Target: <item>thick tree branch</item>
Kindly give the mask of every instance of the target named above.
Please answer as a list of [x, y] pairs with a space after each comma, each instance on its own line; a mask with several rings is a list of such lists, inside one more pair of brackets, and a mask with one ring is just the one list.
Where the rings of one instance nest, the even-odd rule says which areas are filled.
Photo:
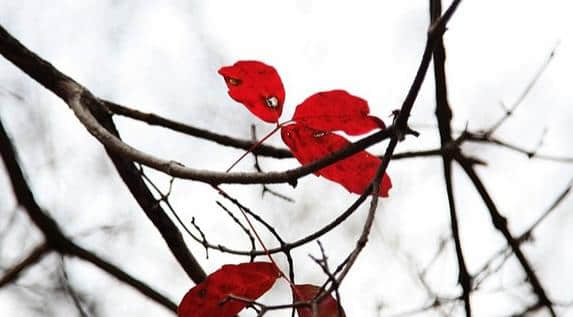
[[97, 266], [119, 280], [131, 286], [147, 297], [169, 309], [175, 311], [177, 307], [171, 300], [160, 294], [144, 283], [132, 277], [114, 265], [97, 256], [93, 253], [79, 246], [66, 236], [52, 217], [45, 213], [37, 203], [33, 194], [27, 183], [23, 172], [18, 162], [16, 151], [0, 119], [0, 154], [4, 162], [18, 204], [21, 205], [35, 225], [43, 234], [47, 242], [36, 249], [27, 257], [13, 268], [1, 280], [0, 286], [17, 278], [20, 272], [40, 260], [43, 255], [50, 250], [54, 250], [62, 254], [79, 257]]
[[[455, 247], [458, 265], [458, 281], [462, 287], [462, 297], [464, 301], [466, 316], [469, 317], [472, 315], [470, 298], [472, 287], [472, 281], [466, 265], [461, 243], [452, 180], [452, 154], [447, 152], [442, 152], [442, 156], [444, 171], [444, 176], [449, 207], [452, 235], [455, 243]], [[441, 38], [436, 41], [433, 51], [434, 71], [436, 106], [436, 116], [438, 123], [440, 137], [442, 148], [446, 147], [452, 140], [451, 127], [452, 112], [448, 100], [448, 93], [445, 69], [446, 54], [443, 39]], [[442, 9], [441, 0], [430, 0], [430, 13], [432, 24], [440, 17]]]
[[[75, 102], [79, 103], [79, 98], [83, 97], [85, 102], [91, 106], [89, 110], [82, 108], [86, 115], [92, 119], [108, 138], [119, 140], [119, 136], [110, 115], [90, 93], [69, 77], [59, 71], [52, 65], [29, 50], [7, 32], [4, 28], [0, 25], [0, 54], [10, 61], [28, 75], [71, 105]], [[131, 160], [106, 147], [106, 150], [122, 179], [147, 216], [153, 223], [160, 233], [175, 257], [193, 281], [200, 283], [206, 275], [187, 247], [180, 232], [176, 226], [157, 202], [141, 178], [135, 166]]]
[[294, 184], [298, 178], [305, 176], [315, 171], [354, 154], [389, 137], [395, 131], [392, 127], [373, 134], [349, 146], [326, 157], [301, 167], [281, 172], [255, 173], [232, 173], [208, 171], [185, 167], [179, 163], [162, 159], [136, 149], [128, 145], [102, 127], [93, 116], [91, 112], [87, 110], [86, 106], [93, 111], [100, 106], [99, 102], [84, 88], [72, 82], [66, 82], [66, 89], [71, 97], [68, 103], [78, 118], [95, 137], [111, 151], [117, 153], [124, 157], [161, 171], [178, 178], [189, 179], [214, 184], [228, 183], [249, 184], [272, 183], [289, 183]]
[[[185, 167], [181, 164], [174, 161], [162, 159], [136, 149], [121, 141], [111, 119], [111, 115], [104, 105], [85, 88], [25, 47], [0, 26], [0, 53], [20, 69], [66, 102], [89, 132], [97, 138], [106, 148], [120, 174], [134, 195], [135, 199], [144, 199], [148, 202], [138, 201], [146, 213], [146, 204], [151, 200], [149, 195], [137, 195], [149, 190], [137, 184], [143, 181], [133, 178], [135, 168], [131, 162], [135, 161], [163, 172], [175, 177], [200, 181], [211, 184], [232, 183], [248, 184], [269, 183], [287, 183], [295, 184], [297, 179], [358, 152], [387, 138], [394, 133], [394, 129], [390, 128], [371, 135], [329, 156], [298, 168], [281, 172], [259, 173], [230, 173], [207, 171]], [[413, 96], [409, 96], [409, 102], [413, 103]], [[160, 230], [163, 235], [167, 232]]]

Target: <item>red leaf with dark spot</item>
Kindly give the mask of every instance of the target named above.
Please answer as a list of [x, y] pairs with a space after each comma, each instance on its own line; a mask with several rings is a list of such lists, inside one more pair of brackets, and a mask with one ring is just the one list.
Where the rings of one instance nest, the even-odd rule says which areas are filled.
[[[324, 132], [312, 129], [297, 123], [283, 126], [280, 133], [283, 140], [300, 163], [304, 165], [312, 162], [344, 148], [351, 143], [343, 137], [331, 132]], [[360, 152], [317, 171], [316, 174], [343, 185], [347, 190], [353, 193], [362, 194], [371, 182], [377, 170], [381, 163], [381, 159], [365, 151]], [[390, 179], [385, 173], [382, 180], [379, 196], [387, 197], [389, 190], [392, 186]]]
[[284, 88], [281, 80], [277, 72], [273, 67], [258, 61], [239, 61], [233, 65], [220, 68], [218, 73], [223, 76], [227, 85], [229, 95], [235, 100], [245, 105], [249, 111], [264, 121], [273, 123], [277, 122], [282, 112], [285, 96]]
[[370, 116], [368, 104], [364, 99], [354, 96], [343, 90], [331, 90], [333, 91], [320, 92], [313, 95], [308, 98], [296, 108], [293, 118], [293, 120], [316, 130], [327, 131], [333, 131], [340, 130], [345, 132], [350, 135], [358, 135], [366, 133], [377, 128], [384, 129], [385, 125], [382, 120], [374, 116]]
[[[317, 317], [345, 317], [344, 311], [341, 306], [339, 312], [339, 306], [335, 299], [330, 294], [318, 303], [318, 313]], [[320, 288], [316, 286], [308, 284], [304, 284], [300, 285], [294, 285], [292, 288], [294, 298], [296, 302], [305, 301], [309, 301], [315, 298], [319, 294]], [[312, 313], [312, 309], [309, 307], [297, 307], [296, 309], [299, 317], [313, 317]]]
[[211, 274], [201, 283], [192, 288], [184, 297], [179, 305], [177, 313], [179, 317], [233, 317], [247, 305], [245, 301], [229, 300], [223, 303], [224, 299], [231, 294], [255, 300], [262, 295], [272, 287], [279, 275], [278, 271], [273, 263], [261, 262], [254, 262], [252, 263], [244, 263], [236, 265], [224, 265], [222, 268]]

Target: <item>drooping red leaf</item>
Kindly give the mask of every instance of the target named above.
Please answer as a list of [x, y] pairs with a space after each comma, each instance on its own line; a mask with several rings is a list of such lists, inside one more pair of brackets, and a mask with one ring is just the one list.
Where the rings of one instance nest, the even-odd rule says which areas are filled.
[[277, 122], [282, 112], [285, 96], [284, 88], [281, 80], [277, 72], [273, 67], [258, 61], [238, 61], [233, 65], [220, 68], [218, 73], [223, 76], [227, 85], [229, 95], [235, 100], [246, 106], [249, 111], [264, 121], [273, 123]]
[[[330, 294], [318, 303], [318, 313], [317, 317], [345, 317], [344, 310], [340, 306], [340, 310], [337, 302]], [[296, 301], [309, 301], [315, 298], [319, 294], [320, 288], [316, 286], [308, 284], [302, 284], [300, 285], [295, 285], [292, 287], [293, 295]], [[312, 313], [312, 309], [309, 307], [297, 307], [296, 309], [299, 317], [313, 317]]]
[[354, 96], [343, 90], [334, 90], [316, 93], [308, 98], [296, 108], [293, 118], [293, 120], [314, 129], [322, 131], [333, 131], [340, 130], [345, 132], [350, 135], [358, 135], [366, 133], [377, 128], [385, 128], [384, 122], [377, 117], [369, 115], [370, 110], [367, 103], [364, 99]]
[[[324, 132], [312, 129], [297, 123], [284, 126], [281, 130], [281, 136], [283, 140], [300, 163], [304, 165], [312, 162], [344, 148], [351, 143], [343, 137], [331, 132]], [[349, 191], [353, 193], [362, 194], [369, 185], [381, 163], [381, 159], [365, 151], [360, 152], [317, 171], [315, 174], [326, 178], [342, 185]], [[391, 181], [388, 175], [384, 174], [381, 184], [379, 195], [387, 198], [389, 189], [392, 187]]]
[[179, 317], [230, 317], [234, 316], [244, 308], [248, 304], [242, 301], [230, 300], [223, 303], [227, 296], [231, 294], [255, 300], [271, 288], [279, 275], [278, 271], [273, 263], [261, 262], [254, 262], [252, 263], [244, 263], [236, 265], [224, 265], [222, 268], [211, 274], [201, 283], [192, 288], [184, 297], [179, 305], [177, 313]]

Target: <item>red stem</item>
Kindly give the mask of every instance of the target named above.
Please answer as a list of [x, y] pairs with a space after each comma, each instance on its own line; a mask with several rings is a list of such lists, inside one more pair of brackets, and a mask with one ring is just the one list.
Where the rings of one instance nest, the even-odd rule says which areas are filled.
[[281, 124], [277, 124], [277, 126], [271, 131], [261, 139], [254, 144], [244, 153], [226, 170], [226, 172], [230, 172], [239, 162], [256, 148], [270, 137], [283, 126]]

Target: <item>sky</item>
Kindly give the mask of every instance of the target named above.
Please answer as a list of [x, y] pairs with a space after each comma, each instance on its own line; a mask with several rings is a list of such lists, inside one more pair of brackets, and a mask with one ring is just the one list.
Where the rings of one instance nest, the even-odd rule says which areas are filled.
[[[0, 23], [22, 43], [102, 98], [228, 135], [250, 139], [252, 123], [260, 136], [273, 128], [255, 118], [227, 95], [225, 84], [216, 70], [239, 60], [259, 60], [275, 67], [283, 80], [287, 96], [282, 119], [291, 117], [297, 104], [316, 92], [340, 88], [368, 100], [372, 113], [390, 123], [391, 111], [400, 107], [420, 61], [428, 25], [428, 1], [246, 1], [135, 1], [95, 0], [72, 1], [6, 0], [0, 2]], [[453, 126], [457, 131], [485, 129], [503, 115], [503, 106], [513, 104], [554, 49], [554, 58], [514, 115], [495, 133], [501, 140], [532, 150], [543, 140], [538, 152], [572, 158], [573, 91], [570, 87], [573, 65], [573, 4], [568, 0], [463, 1], [448, 27], [445, 39], [450, 103], [454, 112]], [[0, 117], [13, 137], [37, 200], [80, 244], [108, 258], [178, 302], [192, 284], [175, 261], [154, 229], [130, 196], [97, 141], [89, 135], [65, 104], [5, 60], [0, 58]], [[348, 316], [388, 316], [427, 305], [427, 294], [411, 272], [429, 266], [443, 239], [451, 234], [440, 158], [393, 161], [388, 170], [394, 185], [390, 197], [381, 202], [369, 244], [341, 288], [342, 301]], [[527, 229], [571, 181], [573, 165], [528, 159], [524, 155], [487, 145], [471, 144], [462, 150], [489, 163], [477, 169], [515, 234]], [[260, 197], [261, 186], [226, 186], [229, 192], [273, 222], [288, 241], [313, 231], [333, 218], [357, 197], [336, 184], [309, 175], [294, 189], [285, 184], [271, 187], [295, 200], [292, 204], [271, 196]], [[573, 201], [568, 198], [538, 229], [535, 242], [524, 248], [551, 296], [560, 301], [571, 301], [573, 253], [567, 243], [573, 238]], [[198, 168], [223, 171], [243, 152], [118, 117], [116, 121], [123, 139], [139, 149]], [[70, 283], [96, 305], [98, 316], [167, 316], [171, 314], [90, 265], [74, 259], [64, 260]], [[455, 194], [459, 208], [463, 247], [470, 272], [474, 272], [505, 243], [493, 229], [486, 209], [459, 168], [454, 168]], [[172, 204], [187, 223], [194, 217], [208, 236], [239, 248], [248, 247], [248, 241], [215, 203], [221, 199], [208, 185], [180, 180], [173, 185]], [[0, 313], [29, 316], [77, 314], [69, 299], [60, 299], [68, 305], [49, 305], [51, 281], [43, 276], [58, 274], [60, 259], [54, 254], [29, 271], [13, 286], [0, 290]], [[4, 238], [0, 246], [0, 266], [6, 268], [42, 240], [16, 205], [3, 169], [0, 180], [0, 223]], [[532, 299], [527, 287], [513, 286], [524, 277], [514, 258], [472, 298], [476, 316], [504, 316]], [[434, 116], [433, 74], [430, 70], [409, 121], [422, 134], [399, 144], [398, 151], [433, 149], [440, 144]], [[321, 239], [332, 264], [339, 263], [355, 245], [367, 210], [363, 208], [345, 224]], [[442, 296], [458, 295], [455, 254], [451, 241], [428, 271], [428, 284]], [[325, 278], [307, 254], [320, 255], [316, 243], [296, 251], [297, 280], [318, 284]], [[202, 247], [188, 239], [189, 246], [209, 273], [226, 263], [239, 263], [247, 260], [210, 251], [208, 260]], [[295, 160], [260, 159], [264, 171], [282, 170], [298, 166]], [[289, 302], [287, 286], [279, 283], [262, 301], [273, 303]], [[149, 176], [163, 189], [168, 189], [169, 177], [146, 169]], [[251, 157], [238, 165], [237, 170], [254, 171]], [[425, 311], [417, 316], [440, 316], [436, 311]], [[283, 147], [277, 135], [267, 143]], [[573, 316], [573, 309], [562, 308], [563, 316]], [[371, 149], [375, 154], [383, 151], [385, 143]], [[459, 306], [451, 313], [456, 316], [464, 313]], [[268, 316], [288, 316], [285, 311]]]

